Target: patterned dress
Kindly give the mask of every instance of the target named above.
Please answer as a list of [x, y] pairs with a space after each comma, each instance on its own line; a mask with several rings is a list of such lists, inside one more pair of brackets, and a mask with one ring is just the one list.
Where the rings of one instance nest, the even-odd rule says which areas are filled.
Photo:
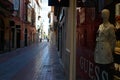
[[101, 64], [108, 64], [113, 62], [113, 55], [112, 55], [114, 51], [115, 44], [116, 40], [115, 34], [114, 27], [113, 25], [109, 23], [106, 28], [103, 24], [100, 25], [98, 31], [98, 35], [96, 39], [96, 45], [95, 49], [94, 58], [95, 62]]

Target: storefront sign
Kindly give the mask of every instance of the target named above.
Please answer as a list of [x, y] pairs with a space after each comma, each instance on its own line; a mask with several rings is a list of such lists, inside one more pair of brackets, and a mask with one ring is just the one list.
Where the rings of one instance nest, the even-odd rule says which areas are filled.
[[85, 73], [85, 75], [83, 75], [83, 79], [84, 78], [87, 76], [88, 76], [87, 80], [100, 80], [100, 74], [102, 76], [102, 80], [108, 80], [108, 73], [105, 71], [100, 71], [100, 68], [97, 66], [92, 62], [88, 59], [86, 59], [86, 58], [81, 56], [80, 59], [80, 70], [82, 71], [81, 75]]

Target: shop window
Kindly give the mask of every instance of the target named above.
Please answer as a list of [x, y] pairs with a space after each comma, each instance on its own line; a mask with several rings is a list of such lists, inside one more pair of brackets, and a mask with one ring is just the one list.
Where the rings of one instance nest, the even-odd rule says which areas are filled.
[[115, 28], [116, 38], [116, 44], [115, 51], [114, 60], [115, 58], [114, 62], [115, 61], [114, 67], [115, 65], [115, 75], [117, 76], [116, 79], [117, 77], [120, 78], [120, 3], [119, 3], [115, 5], [115, 24], [116, 30]]

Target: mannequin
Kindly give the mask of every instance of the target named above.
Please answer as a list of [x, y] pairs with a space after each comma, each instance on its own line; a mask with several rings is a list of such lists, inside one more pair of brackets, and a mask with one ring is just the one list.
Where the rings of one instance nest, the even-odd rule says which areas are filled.
[[[101, 73], [103, 72], [101, 71], [106, 71], [108, 74], [107, 79], [109, 80], [113, 80], [112, 77], [111, 70], [110, 70], [113, 65], [113, 55], [112, 55], [114, 51], [115, 44], [116, 38], [115, 36], [114, 25], [112, 25], [109, 21], [109, 19], [110, 13], [108, 9], [103, 9], [101, 13], [102, 19], [103, 19], [103, 23], [99, 25], [99, 28], [97, 32], [98, 34], [96, 38], [96, 44], [94, 56], [95, 63], [100, 67], [100, 74]], [[100, 76], [100, 80], [104, 80], [103, 79], [101, 74], [98, 76]]]

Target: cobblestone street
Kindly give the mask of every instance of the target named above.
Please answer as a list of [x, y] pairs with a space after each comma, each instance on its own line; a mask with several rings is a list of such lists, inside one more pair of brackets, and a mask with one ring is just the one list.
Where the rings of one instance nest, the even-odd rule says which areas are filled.
[[8, 53], [0, 54], [0, 80], [65, 80], [65, 76], [64, 71], [60, 63], [59, 57], [58, 56], [56, 47], [49, 44], [49, 43], [45, 41], [43, 42], [38, 44], [34, 44], [28, 47], [18, 49], [14, 51]]

